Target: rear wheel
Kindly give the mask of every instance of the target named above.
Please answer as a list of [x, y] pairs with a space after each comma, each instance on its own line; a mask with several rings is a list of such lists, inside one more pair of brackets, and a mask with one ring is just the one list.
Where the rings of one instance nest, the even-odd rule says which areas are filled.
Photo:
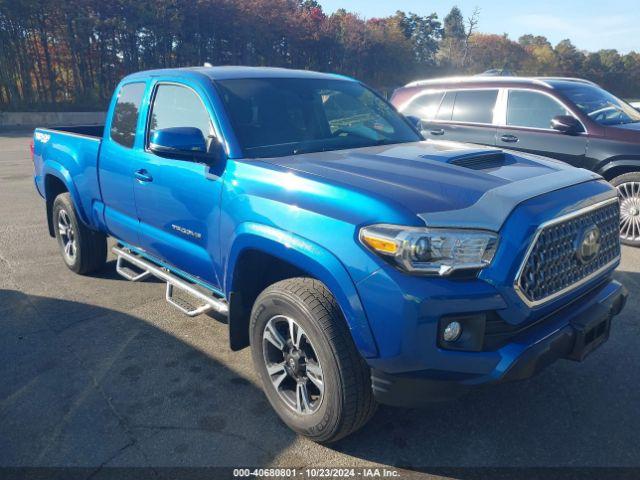
[[640, 247], [640, 172], [632, 172], [615, 177], [611, 182], [617, 189], [620, 202], [620, 239], [623, 244]]
[[308, 278], [294, 278], [275, 283], [260, 294], [253, 307], [250, 328], [253, 361], [262, 381], [267, 398], [281, 419], [293, 430], [318, 442], [329, 442], [337, 440], [362, 427], [374, 413], [376, 405], [372, 394], [369, 368], [358, 352], [335, 299], [321, 282]]
[[90, 273], [99, 269], [105, 264], [107, 247], [105, 235], [94, 231], [85, 226], [78, 218], [69, 193], [64, 193], [57, 196], [54, 201], [52, 210], [54, 230], [63, 259], [68, 268], [77, 273], [82, 274]]

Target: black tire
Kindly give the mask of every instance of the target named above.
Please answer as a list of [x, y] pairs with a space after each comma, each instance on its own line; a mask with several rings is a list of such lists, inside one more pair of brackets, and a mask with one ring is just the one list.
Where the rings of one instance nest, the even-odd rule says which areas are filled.
[[[69, 193], [62, 193], [55, 198], [52, 210], [52, 217], [55, 235], [59, 245], [63, 259], [69, 269], [79, 274], [86, 274], [96, 271], [103, 267], [106, 261], [107, 249], [106, 236], [87, 227], [79, 220]], [[69, 225], [70, 229], [64, 228], [64, 225]], [[68, 244], [72, 245], [67, 252]]]
[[621, 212], [620, 239], [623, 244], [635, 247], [640, 247], [640, 172], [630, 172], [616, 177], [611, 180], [611, 184], [617, 188], [620, 199]]
[[[371, 388], [370, 369], [358, 352], [335, 298], [322, 283], [314, 279], [301, 277], [284, 280], [271, 285], [258, 296], [252, 310], [250, 326], [251, 347], [254, 365], [262, 381], [267, 398], [278, 415], [291, 429], [317, 442], [326, 443], [335, 441], [348, 435], [362, 427], [375, 412], [376, 404]], [[282, 316], [293, 318], [302, 329], [309, 341], [321, 367], [324, 387], [324, 392], [316, 410], [301, 414], [286, 403], [276, 389], [267, 370], [267, 360], [263, 348], [263, 334], [270, 320]]]

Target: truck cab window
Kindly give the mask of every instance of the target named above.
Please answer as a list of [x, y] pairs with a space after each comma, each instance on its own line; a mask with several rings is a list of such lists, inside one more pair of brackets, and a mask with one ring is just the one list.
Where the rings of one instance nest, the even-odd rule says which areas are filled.
[[123, 86], [119, 93], [111, 123], [110, 135], [111, 139], [123, 146], [130, 148], [134, 145], [136, 131], [139, 112], [142, 99], [146, 87], [145, 83], [131, 83]]
[[194, 91], [189, 88], [173, 84], [159, 84], [153, 104], [149, 130], [151, 133], [155, 130], [178, 127], [191, 127], [198, 128], [202, 133], [205, 139], [214, 132], [213, 131], [209, 114], [200, 98]]
[[508, 95], [507, 116], [507, 125], [533, 128], [550, 129], [553, 117], [560, 115], [569, 115], [570, 113], [559, 102], [548, 96], [537, 92], [521, 90], [510, 90]]

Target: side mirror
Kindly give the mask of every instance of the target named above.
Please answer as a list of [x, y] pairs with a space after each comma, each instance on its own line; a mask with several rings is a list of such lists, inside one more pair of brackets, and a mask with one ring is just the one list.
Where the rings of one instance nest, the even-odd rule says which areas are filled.
[[576, 133], [581, 131], [581, 126], [579, 122], [575, 117], [568, 115], [559, 115], [552, 118], [551, 123], [551, 128], [560, 132], [569, 134]]
[[415, 116], [409, 115], [407, 116], [405, 116], [405, 117], [418, 132], [422, 132], [422, 122], [420, 118]]
[[188, 160], [206, 160], [209, 156], [207, 143], [202, 133], [198, 128], [190, 127], [174, 127], [172, 128], [160, 129], [152, 132], [149, 142], [149, 148], [152, 152], [161, 156], [166, 156]]

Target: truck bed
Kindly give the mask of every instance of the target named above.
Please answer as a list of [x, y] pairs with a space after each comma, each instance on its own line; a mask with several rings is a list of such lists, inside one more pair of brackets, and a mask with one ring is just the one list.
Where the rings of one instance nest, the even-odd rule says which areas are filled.
[[78, 126], [59, 126], [48, 128], [43, 128], [43, 130], [46, 130], [64, 133], [68, 133], [85, 136], [98, 138], [102, 138], [104, 129], [104, 125], [80, 125]]
[[73, 198], [81, 218], [85, 223], [90, 224], [89, 219], [92, 213], [93, 200], [101, 198], [98, 181], [97, 170], [98, 160], [104, 126], [74, 126], [47, 128], [36, 128], [34, 132], [33, 157], [35, 172], [35, 183], [40, 194], [45, 197], [47, 186], [47, 177], [55, 177], [66, 186]]

